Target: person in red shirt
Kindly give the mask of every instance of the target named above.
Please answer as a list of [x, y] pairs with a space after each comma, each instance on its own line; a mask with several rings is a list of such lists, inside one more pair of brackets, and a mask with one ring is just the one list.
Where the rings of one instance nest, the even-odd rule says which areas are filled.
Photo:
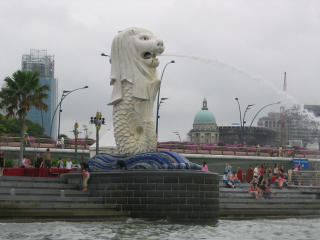
[[242, 169], [239, 167], [238, 166], [237, 173], [237, 177], [240, 181], [242, 184], [243, 180]]
[[262, 164], [258, 170], [258, 182], [260, 185], [263, 179], [264, 173], [264, 171], [263, 166]]
[[254, 170], [253, 169], [250, 164], [249, 167], [246, 171], [246, 181], [249, 183], [251, 183], [253, 179]]

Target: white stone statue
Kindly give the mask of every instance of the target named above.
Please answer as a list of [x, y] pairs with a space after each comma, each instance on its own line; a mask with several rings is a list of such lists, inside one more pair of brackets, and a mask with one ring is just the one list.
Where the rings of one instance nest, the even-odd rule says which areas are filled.
[[163, 42], [154, 36], [150, 31], [140, 28], [130, 28], [118, 33], [114, 39], [112, 44], [111, 57], [111, 80], [110, 84], [114, 87], [109, 105], [113, 105], [113, 120], [115, 141], [120, 154], [131, 155], [139, 153], [155, 151], [157, 147], [157, 140], [153, 117], [153, 107], [155, 99], [161, 83], [156, 74], [156, 69], [159, 64], [158, 59], [155, 57], [164, 51]]

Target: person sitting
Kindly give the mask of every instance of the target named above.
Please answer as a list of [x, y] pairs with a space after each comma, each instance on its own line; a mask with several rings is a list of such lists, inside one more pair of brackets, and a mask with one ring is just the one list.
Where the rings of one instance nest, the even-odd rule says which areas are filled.
[[283, 184], [284, 180], [282, 176], [283, 175], [279, 175], [276, 181], [278, 184], [278, 186], [281, 190], [283, 188]]
[[224, 183], [226, 187], [230, 188], [234, 188], [234, 186], [232, 182], [231, 182], [227, 172], [225, 172], [223, 176], [223, 183]]
[[271, 194], [273, 194], [273, 191], [272, 193], [271, 188], [269, 184], [266, 184], [266, 183], [265, 179], [262, 183], [261, 187], [260, 187], [262, 195], [265, 199], [269, 199], [271, 198]]
[[24, 155], [22, 162], [22, 168], [30, 168], [31, 161], [30, 160], [30, 159], [25, 156]]
[[250, 188], [248, 192], [253, 195], [254, 195], [257, 200], [259, 198], [260, 190], [257, 185], [258, 184], [254, 183], [253, 184]]
[[209, 171], [208, 168], [207, 164], [205, 163], [207, 162], [203, 162], [202, 169], [202, 171]]
[[64, 162], [63, 162], [61, 157], [59, 157], [59, 160], [57, 164], [57, 168], [60, 168], [58, 169], [64, 168]]
[[72, 169], [72, 163], [70, 159], [71, 158], [68, 158], [66, 164], [66, 169]]
[[237, 183], [241, 189], [242, 188], [242, 184], [240, 180], [238, 178], [236, 172], [232, 172], [234, 173], [231, 175], [231, 181], [234, 186], [236, 186]]

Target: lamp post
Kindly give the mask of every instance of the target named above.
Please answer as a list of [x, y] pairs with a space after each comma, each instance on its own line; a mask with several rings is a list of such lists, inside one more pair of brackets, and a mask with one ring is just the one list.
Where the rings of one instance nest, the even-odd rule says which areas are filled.
[[105, 53], [103, 53], [99, 54], [104, 57], [108, 57], [109, 58], [109, 62], [111, 65], [111, 56]]
[[279, 104], [282, 102], [279, 101], [277, 102], [268, 104], [260, 108], [254, 116], [250, 124], [249, 129], [250, 129], [254, 121], [260, 112], [265, 109], [265, 108], [273, 105]]
[[[243, 117], [242, 130], [243, 128], [242, 132], [243, 130], [243, 140], [246, 139], [246, 135], [245, 126], [246, 123], [245, 118], [247, 111], [251, 109], [252, 106], [254, 106], [254, 104], [248, 104], [245, 110]], [[243, 142], [242, 143], [243, 145]]]
[[58, 131], [58, 136], [57, 136], [59, 139], [60, 131], [60, 121], [62, 109], [61, 108], [62, 101], [69, 95], [74, 92], [78, 90], [85, 89], [89, 87], [87, 86], [83, 86], [85, 87], [78, 88], [70, 91], [64, 90], [62, 94], [62, 96], [54, 112], [51, 122], [50, 133], [50, 137], [52, 134], [52, 130], [54, 118], [57, 110], [59, 107], [59, 114]]
[[94, 124], [96, 128], [96, 154], [100, 153], [99, 152], [99, 131], [101, 127], [101, 125], [104, 125], [105, 123], [105, 118], [102, 118], [102, 116], [101, 112], [97, 112], [95, 117], [91, 117], [90, 120], [90, 124]]
[[239, 111], [240, 119], [240, 143], [243, 144], [243, 138], [242, 140], [243, 135], [242, 130], [243, 132], [242, 127], [242, 116], [241, 109], [238, 97], [235, 98], [235, 99], [237, 102]]
[[240, 104], [239, 99], [237, 96], [235, 99], [237, 102], [239, 111], [240, 121], [240, 141], [243, 146], [244, 140], [243, 142], [244, 138], [244, 126], [246, 122], [245, 119], [246, 114], [248, 110], [250, 110], [251, 107], [255, 105], [253, 104], [249, 104], [247, 105], [244, 113], [243, 118], [242, 117], [241, 107]]
[[77, 159], [78, 161], [77, 156], [77, 147], [79, 131], [78, 128], [79, 126], [77, 122], [75, 122], [74, 127], [73, 134], [74, 132], [75, 142], [75, 154], [76, 162], [78, 162]]
[[173, 133], [178, 136], [180, 143], [181, 141], [181, 137], [179, 132], [176, 131], [174, 132]]
[[[174, 63], [176, 62], [173, 60], [169, 61], [171, 62], [166, 63], [163, 69], [160, 80], [161, 80], [161, 81], [157, 97], [157, 103], [156, 107], [157, 105], [156, 118], [156, 135], [158, 139], [158, 125], [160, 116], [159, 115], [159, 110], [161, 102], [160, 101], [160, 92], [163, 76], [166, 68], [169, 64]], [[165, 100], [168, 98], [161, 98], [161, 100]]]

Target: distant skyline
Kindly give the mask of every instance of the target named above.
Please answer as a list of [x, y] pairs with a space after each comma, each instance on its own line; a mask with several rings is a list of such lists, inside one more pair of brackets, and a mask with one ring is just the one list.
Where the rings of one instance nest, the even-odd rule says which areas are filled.
[[[112, 121], [112, 108], [107, 105], [112, 89], [109, 85], [110, 64], [108, 58], [99, 56], [103, 52], [110, 54], [111, 42], [118, 31], [132, 26], [147, 28], [164, 41], [165, 51], [161, 57], [158, 72], [159, 78], [164, 65], [171, 60], [177, 61], [166, 68], [160, 93], [169, 99], [160, 107], [159, 141], [178, 140], [174, 132], [180, 132], [182, 139], [186, 139], [187, 133], [192, 127], [194, 117], [201, 108], [203, 98], [207, 97], [209, 110], [213, 112], [219, 125], [228, 125], [239, 122], [238, 106], [234, 98], [238, 97], [243, 109], [248, 104], [256, 104], [247, 114], [248, 122], [260, 107], [271, 102], [283, 101], [288, 106], [294, 103], [320, 105], [319, 93], [320, 81], [319, 59], [320, 53], [320, 1], [314, 0], [305, 1], [285, 0], [232, 0], [228, 1], [214, 0], [165, 0], [161, 1], [147, 0], [111, 0], [107, 1], [99, 0], [86, 1], [82, 0], [56, 1], [42, 0], [1, 0], [0, 5], [1, 42], [0, 49], [0, 86], [4, 78], [21, 68], [21, 56], [32, 49], [47, 49], [49, 55], [55, 55], [55, 75], [58, 80], [58, 95], [60, 99], [63, 90], [70, 90], [87, 85], [90, 88], [73, 93], [65, 99], [62, 106], [61, 125], [61, 132], [71, 136], [74, 122], [78, 121], [81, 130], [83, 124], [88, 124], [92, 138], [95, 138], [95, 127], [89, 124], [90, 116], [94, 116], [97, 111], [101, 111], [109, 125], [102, 127], [101, 135], [105, 134]], [[287, 72], [287, 95], [282, 93], [283, 73]], [[274, 106], [261, 113], [260, 117], [266, 115], [269, 110], [279, 111], [279, 106]]]

